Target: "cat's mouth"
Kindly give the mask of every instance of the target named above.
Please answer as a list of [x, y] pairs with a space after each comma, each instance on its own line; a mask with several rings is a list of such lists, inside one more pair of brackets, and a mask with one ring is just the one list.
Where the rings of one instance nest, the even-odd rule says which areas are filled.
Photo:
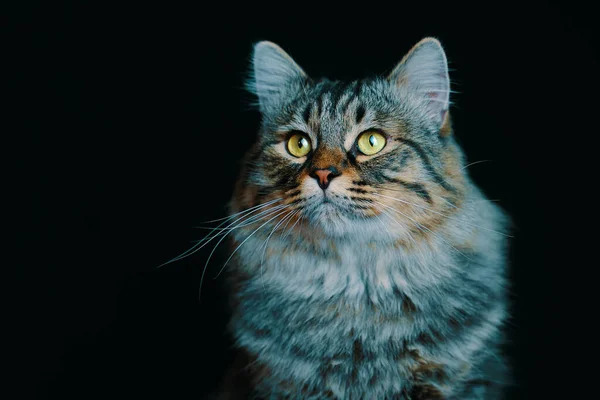
[[357, 221], [365, 218], [364, 207], [352, 199], [350, 195], [340, 190], [315, 190], [311, 187], [312, 193], [306, 196], [302, 206], [302, 213], [309, 225], [323, 229], [329, 234], [338, 235], [343, 235], [356, 226]]
[[313, 203], [312, 209], [316, 213], [322, 218], [327, 217], [325, 218], [329, 220], [334, 219], [339, 219], [343, 216], [348, 212], [348, 208], [341, 202], [337, 199], [335, 195], [329, 194], [324, 193], [320, 198]]
[[331, 193], [328, 194], [326, 191], [323, 191], [323, 194], [317, 202], [316, 206], [319, 207], [326, 207], [326, 209], [331, 209], [342, 210], [343, 208], [339, 202], [334, 198], [338, 196]]
[[310, 206], [311, 209], [320, 213], [325, 212], [331, 212], [337, 215], [353, 214], [351, 205], [344, 196], [333, 192], [323, 191], [320, 194], [311, 196], [310, 201], [311, 205]]

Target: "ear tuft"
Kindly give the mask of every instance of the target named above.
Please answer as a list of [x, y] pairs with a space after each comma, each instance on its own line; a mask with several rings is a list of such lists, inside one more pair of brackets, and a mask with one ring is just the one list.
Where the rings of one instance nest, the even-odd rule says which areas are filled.
[[416, 44], [404, 57], [391, 73], [388, 78], [392, 83], [398, 86], [404, 85], [417, 92], [427, 104], [426, 109], [427, 114], [441, 127], [446, 118], [449, 105], [450, 84], [448, 72], [447, 58], [440, 42], [434, 38], [425, 38]]
[[281, 95], [295, 82], [308, 79], [305, 73], [286, 52], [277, 45], [268, 41], [262, 41], [255, 44], [253, 53], [252, 66], [252, 76], [247, 85], [248, 89], [258, 97], [260, 109], [263, 113], [268, 112], [275, 106], [280, 99]]

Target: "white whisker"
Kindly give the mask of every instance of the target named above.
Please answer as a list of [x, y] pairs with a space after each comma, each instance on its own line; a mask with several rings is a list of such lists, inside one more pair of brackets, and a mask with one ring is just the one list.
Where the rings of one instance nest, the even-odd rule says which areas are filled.
[[[223, 222], [216, 227], [202, 239], [200, 240], [192, 247], [176, 257], [156, 267], [159, 268], [163, 266], [190, 256], [202, 248], [206, 244], [216, 237], [216, 235], [211, 237], [211, 234], [220, 227], [228, 222], [232, 218], [240, 214], [244, 214], [234, 222], [230, 223], [227, 227], [222, 229], [227, 229], [231, 226], [237, 222], [259, 210], [281, 200], [281, 198], [266, 202], [250, 208], [226, 218]], [[203, 244], [202, 242], [207, 242]]]
[[509, 235], [498, 231], [497, 231], [474, 224], [466, 221], [462, 221], [452, 216], [436, 211], [424, 206], [420, 205], [407, 201], [384, 195], [374, 192], [371, 193], [375, 195], [397, 201], [414, 206], [414, 207], [421, 208], [433, 213], [444, 217], [448, 219], [452, 220], [481, 229], [489, 231], [507, 237], [513, 237]]
[[[288, 226], [290, 222], [293, 218], [294, 215], [298, 214], [301, 210], [302, 209], [298, 209], [291, 217], [291, 219], [290, 217], [282, 228], [282, 235], [285, 231], [285, 230]], [[281, 239], [284, 240], [286, 236], [282, 236]]]
[[[431, 194], [442, 200], [446, 203], [453, 208], [458, 209], [460, 208], [454, 204], [447, 199], [442, 196], [435, 194]], [[488, 202], [499, 202], [502, 200], [498, 199], [481, 199], [477, 200], [471, 201], [471, 203]], [[388, 190], [393, 190], [391, 189], [385, 189]], [[392, 191], [396, 191], [398, 190], [394, 190]], [[400, 192], [402, 191], [397, 191]]]
[[[228, 258], [223, 266], [219, 271], [215, 277], [212, 279], [217, 279], [228, 263], [235, 254], [243, 244], [259, 230], [271, 221], [286, 212], [285, 208], [284, 210], [280, 210], [277, 214], [269, 219], [255, 230], [247, 237], [240, 243]], [[210, 256], [206, 264], [207, 265], [210, 260]], [[286, 207], [290, 207], [289, 205]]]
[[[392, 240], [395, 238], [393, 236], [387, 227], [383, 222], [379, 216], [380, 215], [375, 215], [375, 216], [378, 220], [383, 226]], [[382, 211], [383, 213], [383, 210], [379, 210]]]
[[[269, 213], [282, 208], [285, 207], [285, 204], [279, 205], [264, 211], [251, 217], [247, 220], [241, 221], [242, 223], [235, 226], [231, 228], [226, 227], [224, 228], [214, 228], [206, 227], [201, 229], [210, 229], [218, 231], [227, 231], [250, 225], [257, 222], [265, 213]], [[236, 220], [236, 222], [240, 222], [241, 219]], [[217, 235], [219, 234], [221, 233], [217, 233]]]
[[[299, 217], [296, 221], [284, 235], [281, 240], [284, 241], [287, 237], [293, 230], [295, 226], [299, 223], [302, 218], [303, 220], [304, 215], [302, 214], [300, 214], [300, 219]], [[301, 211], [299, 210], [298, 210], [299, 212]], [[283, 233], [283, 230], [282, 231]]]
[[217, 233], [205, 243], [201, 247], [205, 246], [207, 244], [215, 238], [222, 234], [222, 238], [218, 241], [210, 254], [207, 261], [207, 265], [216, 249], [219, 245], [226, 237], [230, 233], [234, 230], [244, 226], [250, 225], [250, 224], [259, 222], [267, 218], [281, 210], [288, 207], [287, 205], [280, 205], [268, 210], [261, 212], [262, 216], [257, 215], [253, 217], [254, 219], [252, 223], [239, 224], [235, 226], [230, 229], [225, 233], [219, 232]]
[[241, 214], [246, 213], [254, 209], [264, 207], [268, 205], [278, 201], [282, 199], [280, 198], [272, 200], [271, 200], [267, 202], [260, 204], [238, 212], [222, 218], [206, 221], [202, 222], [205, 223], [210, 223], [215, 222], [232, 219], [233, 218]]
[[461, 170], [458, 171], [461, 171], [473, 165], [475, 165], [481, 163], [487, 162], [491, 162], [493, 160], [481, 160], [479, 161], [473, 162], [466, 165], [459, 169]]
[[[408, 237], [415, 246], [415, 247], [422, 257], [421, 260], [422, 264], [427, 259], [421, 248], [416, 241], [414, 237], [409, 230], [408, 232], [407, 230]], [[390, 213], [383, 209], [379, 209], [383, 214], [387, 216], [391, 219], [402, 228], [405, 229], [405, 226], [391, 215]], [[378, 204], [383, 205], [383, 204], [376, 201], [373, 201]]]
[[417, 228], [424, 232], [424, 230], [426, 230], [432, 234], [437, 237], [453, 249], [460, 254], [470, 261], [474, 261], [473, 260], [439, 235], [435, 232], [424, 226], [420, 224], [415, 220], [409, 216], [394, 208], [386, 205], [382, 203], [376, 202], [379, 204], [387, 208], [389, 208], [398, 213], [402, 215], [416, 224]]
[[[276, 212], [285, 207], [285, 204], [264, 210], [257, 214], [252, 216], [246, 220], [243, 219], [250, 216], [248, 215], [238, 219], [210, 237], [207, 241], [203, 246], [214, 239], [220, 235], [225, 235], [230, 232], [236, 229], [257, 223]], [[225, 233], [222, 231], [226, 231]]]
[[[264, 248], [261, 256], [260, 267], [261, 279], [262, 281], [263, 273], [263, 269], [264, 259], [268, 245], [268, 243], [270, 239], [273, 234], [284, 221], [289, 221], [291, 217], [292, 217], [299, 211], [298, 210], [292, 211], [291, 211], [287, 214], [276, 224], [271, 232], [267, 237], [264, 244]], [[264, 286], [264, 282], [263, 280], [263, 284]]]
[[[220, 240], [216, 243], [207, 260], [203, 269], [201, 276], [199, 290], [199, 298], [201, 295], [201, 291], [204, 278], [209, 262], [219, 245], [227, 236], [233, 229], [228, 232], [224, 234]], [[225, 264], [214, 279], [216, 279], [220, 274], [235, 252], [239, 247], [239, 245], [229, 258]], [[276, 216], [272, 218], [267, 221], [253, 232], [250, 236], [273, 219], [279, 215], [278, 213]], [[261, 220], [270, 216], [274, 213], [282, 210], [280, 209], [275, 211], [271, 210], [272, 212], [262, 217]], [[249, 237], [241, 243], [243, 244]], [[218, 233], [212, 237], [218, 236]]]

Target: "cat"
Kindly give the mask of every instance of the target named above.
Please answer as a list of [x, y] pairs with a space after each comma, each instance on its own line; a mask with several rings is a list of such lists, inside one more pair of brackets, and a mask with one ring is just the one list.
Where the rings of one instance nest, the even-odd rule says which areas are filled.
[[256, 97], [262, 120], [258, 137], [246, 156], [229, 206], [230, 216], [224, 230], [232, 238], [227, 268], [233, 313], [229, 329], [242, 358], [223, 391], [240, 390], [239, 376], [248, 378], [245, 398], [284, 399], [482, 399], [501, 398], [511, 373], [502, 351], [503, 327], [507, 318], [507, 236], [511, 221], [505, 212], [487, 199], [468, 177], [463, 153], [453, 135], [450, 114], [450, 85], [446, 54], [437, 38], [424, 38], [411, 49], [387, 77], [373, 77], [351, 82], [312, 79], [281, 47], [267, 40], [254, 44], [249, 89]]

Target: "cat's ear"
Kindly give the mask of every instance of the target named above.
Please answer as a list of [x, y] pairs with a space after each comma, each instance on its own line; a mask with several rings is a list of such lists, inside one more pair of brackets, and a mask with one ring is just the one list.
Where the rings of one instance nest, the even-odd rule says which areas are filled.
[[423, 98], [427, 115], [435, 121], [440, 128], [445, 121], [449, 106], [450, 85], [446, 55], [439, 41], [434, 38], [425, 38], [416, 44], [404, 57], [391, 73], [388, 78], [392, 84], [399, 86], [407, 85], [411, 90]]
[[281, 100], [281, 96], [285, 94], [293, 85], [308, 79], [306, 74], [284, 50], [274, 43], [267, 41], [262, 41], [255, 44], [253, 53], [252, 64], [252, 75], [248, 83], [248, 89], [258, 97], [260, 111], [264, 113], [272, 110]]

